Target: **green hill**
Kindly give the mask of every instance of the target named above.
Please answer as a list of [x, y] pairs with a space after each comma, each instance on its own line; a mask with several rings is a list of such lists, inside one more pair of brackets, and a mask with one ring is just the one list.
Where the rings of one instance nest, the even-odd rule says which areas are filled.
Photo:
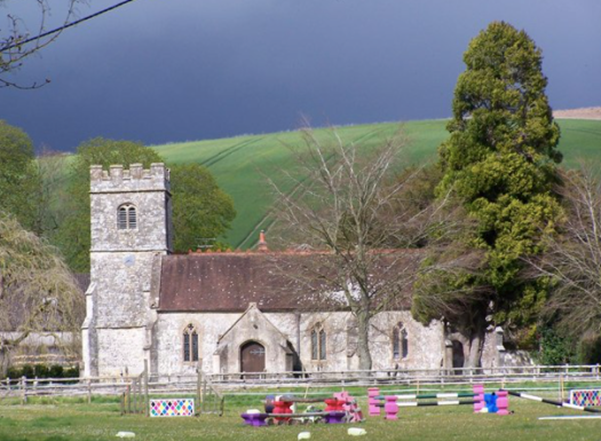
[[[162, 145], [152, 147], [170, 163], [180, 163], [199, 162], [210, 169], [223, 189], [233, 197], [238, 214], [227, 237], [228, 241], [236, 248], [249, 248], [257, 242], [259, 230], [269, 226], [269, 211], [275, 199], [266, 177], [278, 182], [283, 170], [292, 169], [294, 164], [289, 146], [303, 143], [300, 132], [281, 132], [277, 133]], [[588, 162], [601, 160], [601, 121], [578, 120], [558, 119], [562, 134], [559, 148], [564, 153], [564, 166], [575, 167], [580, 159]], [[405, 122], [402, 127], [409, 139], [405, 161], [408, 165], [436, 160], [436, 148], [448, 135], [445, 129], [446, 119]], [[397, 123], [376, 124], [339, 127], [336, 131], [345, 143], [352, 142], [360, 144], [368, 148], [395, 134], [400, 127]], [[315, 129], [315, 135], [321, 139], [329, 136], [328, 129]]]

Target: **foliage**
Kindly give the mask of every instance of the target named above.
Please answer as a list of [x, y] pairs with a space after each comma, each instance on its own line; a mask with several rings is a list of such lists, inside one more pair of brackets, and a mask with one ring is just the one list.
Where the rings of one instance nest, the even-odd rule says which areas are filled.
[[575, 347], [574, 343], [571, 339], [563, 337], [550, 327], [546, 327], [540, 332], [539, 339], [539, 348], [537, 356], [537, 363], [544, 365], [563, 365], [575, 361]]
[[[552, 233], [562, 212], [551, 186], [557, 181], [556, 165], [563, 158], [556, 148], [559, 140], [559, 129], [553, 118], [545, 92], [547, 81], [541, 70], [542, 54], [528, 35], [503, 22], [493, 22], [472, 41], [464, 55], [466, 70], [458, 78], [453, 101], [453, 117], [447, 127], [451, 136], [439, 147], [439, 160], [445, 174], [437, 190], [441, 196], [452, 190], [461, 202], [469, 216], [475, 220], [476, 227], [468, 242], [470, 248], [484, 251], [476, 273], [468, 268], [450, 273], [450, 290], [454, 293], [465, 293], [448, 300], [462, 305], [454, 309], [461, 314], [445, 318], [460, 325], [464, 334], [480, 334], [475, 353], [481, 350], [485, 321], [462, 323], [460, 319], [482, 317], [494, 312], [496, 321], [512, 327], [533, 324], [545, 298], [547, 286], [545, 281], [528, 282], [520, 278], [524, 256], [541, 253], [540, 233]], [[442, 310], [429, 307], [434, 303], [423, 298], [430, 295], [441, 296], [435, 290], [431, 295], [425, 288], [416, 299], [415, 311], [422, 321], [440, 317]], [[439, 274], [433, 282], [438, 285]], [[427, 278], [421, 282], [427, 286]]]
[[68, 201], [67, 188], [69, 173], [69, 161], [70, 157], [66, 154], [47, 150], [43, 150], [37, 157], [35, 162], [36, 170], [39, 180], [38, 190], [36, 195], [35, 220], [35, 225], [33, 230], [51, 243], [55, 243], [55, 238], [68, 213], [66, 201]]
[[559, 235], [549, 235], [545, 237], [545, 252], [540, 256], [536, 256], [529, 259], [534, 280], [547, 279], [551, 281], [551, 295], [544, 312], [554, 319], [555, 325], [562, 334], [570, 337], [575, 341], [595, 342], [601, 334], [601, 177], [596, 169], [584, 167], [579, 171], [571, 171], [563, 174], [563, 185], [559, 188], [566, 214], [559, 226]]
[[27, 364], [20, 367], [10, 367], [7, 372], [7, 378], [15, 379], [19, 379], [24, 376], [28, 378], [50, 378], [54, 379], [63, 378], [79, 378], [79, 367], [77, 366], [66, 368], [60, 365], [55, 365], [37, 364], [31, 365]]
[[119, 141], [100, 138], [95, 138], [81, 144], [73, 161], [68, 192], [68, 214], [65, 218], [56, 237], [56, 243], [63, 252], [70, 267], [76, 272], [89, 272], [90, 228], [90, 165], [101, 165], [106, 169], [115, 164], [122, 164], [125, 168], [134, 163], [142, 163], [145, 168], [149, 167], [151, 163], [163, 162], [162, 158], [153, 150], [145, 147], [140, 143], [128, 141]]
[[10, 213], [15, 216], [24, 227], [33, 230], [36, 226], [36, 196], [39, 183], [39, 176], [36, 169], [33, 146], [31, 140], [27, 134], [17, 127], [11, 126], [4, 121], [0, 120], [0, 196], [0, 212]]
[[2, 215], [0, 219], [0, 330], [13, 330], [15, 334], [4, 334], [0, 339], [0, 361], [5, 367], [11, 352], [16, 348], [32, 333], [47, 332], [73, 332], [77, 337], [83, 311], [83, 299], [78, 286], [67, 266], [59, 256], [56, 249], [32, 233], [24, 230], [13, 217]]
[[171, 165], [171, 186], [173, 193], [172, 201], [173, 205], [174, 243], [175, 251], [186, 251], [196, 248], [208, 239], [213, 247], [224, 246], [214, 242], [229, 229], [230, 225], [236, 214], [232, 198], [220, 189], [212, 175], [207, 168], [197, 164]]
[[[55, 240], [65, 255], [72, 269], [77, 272], [89, 272], [90, 226], [90, 165], [101, 165], [105, 170], [116, 163], [126, 168], [135, 163], [141, 163], [145, 168], [149, 168], [151, 163], [164, 162], [160, 155], [153, 150], [135, 142], [110, 140], [101, 138], [95, 138], [80, 145], [73, 161], [68, 192], [68, 210]], [[197, 164], [175, 165], [171, 167], [171, 185], [173, 196], [173, 208], [174, 232], [177, 250], [186, 251], [190, 248], [196, 248], [199, 238], [218, 238], [226, 231], [235, 215], [232, 199], [220, 190], [210, 172], [205, 168]], [[225, 246], [217, 242], [217, 246]]]
[[578, 348], [577, 354], [578, 362], [582, 364], [601, 364], [601, 335], [596, 335], [589, 338], [582, 339], [579, 343]]

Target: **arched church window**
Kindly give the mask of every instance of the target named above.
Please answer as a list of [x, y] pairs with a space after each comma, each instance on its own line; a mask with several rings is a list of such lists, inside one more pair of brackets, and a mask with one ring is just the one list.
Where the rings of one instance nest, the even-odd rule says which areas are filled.
[[404, 323], [399, 322], [393, 329], [392, 336], [392, 345], [393, 359], [397, 360], [405, 358], [408, 356], [408, 334], [403, 324]]
[[199, 344], [198, 333], [194, 325], [190, 324], [184, 329], [183, 335], [183, 358], [184, 362], [197, 362], [199, 359]]
[[132, 204], [123, 204], [118, 208], [117, 219], [117, 223], [118, 229], [137, 229], [137, 215], [135, 206]]
[[326, 360], [327, 348], [326, 343], [327, 339], [327, 335], [322, 325], [319, 322], [311, 331], [311, 356], [312, 360]]

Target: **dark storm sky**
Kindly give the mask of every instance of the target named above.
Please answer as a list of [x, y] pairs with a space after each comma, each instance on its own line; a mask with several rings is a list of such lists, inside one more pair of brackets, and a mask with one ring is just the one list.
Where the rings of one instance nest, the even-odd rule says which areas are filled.
[[[458, 74], [463, 70], [462, 55], [471, 39], [491, 21], [504, 20], [527, 32], [544, 52], [544, 72], [549, 79], [548, 93], [553, 109], [601, 105], [601, 0], [171, 0], [138, 0], [67, 31], [38, 57], [30, 58], [12, 79], [22, 83], [49, 78], [53, 82], [35, 92], [0, 88], [0, 118], [27, 131], [38, 148], [43, 144], [55, 150], [73, 150], [81, 142], [95, 136], [135, 140], [153, 144], [295, 129], [301, 114], [309, 116], [315, 125], [360, 123], [449, 117], [452, 93]], [[34, 29], [34, 0], [5, 0], [0, 3], [0, 27], [5, 30], [5, 14], [17, 13]], [[114, 0], [90, 0], [79, 8], [80, 17], [119, 2]], [[59, 19], [65, 0], [51, 0], [54, 21]]]

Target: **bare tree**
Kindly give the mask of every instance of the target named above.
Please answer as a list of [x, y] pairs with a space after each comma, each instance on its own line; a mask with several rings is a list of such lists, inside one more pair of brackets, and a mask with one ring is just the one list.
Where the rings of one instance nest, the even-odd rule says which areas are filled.
[[[38, 52], [56, 40], [64, 30], [114, 10], [132, 2], [136, 0], [124, 0], [103, 9], [81, 18], [75, 19], [76, 9], [77, 4], [87, 3], [87, 0], [66, 0], [66, 4], [59, 11], [60, 18], [57, 26], [51, 29], [47, 29], [48, 21], [51, 16], [50, 2], [46, 0], [35, 0], [38, 9], [37, 22], [30, 21], [26, 23], [21, 17], [11, 13], [6, 15], [8, 25], [4, 28], [0, 27], [0, 87], [13, 87], [21, 89], [34, 89], [40, 87], [49, 82], [48, 78], [42, 83], [35, 82], [27, 85], [11, 80], [9, 74], [21, 67], [25, 59]], [[0, 0], [0, 7], [7, 6], [10, 0]], [[58, 10], [55, 5], [54, 10]]]
[[[47, 31], [47, 24], [50, 14], [50, 6], [48, 0], [35, 0], [38, 8], [38, 18], [36, 22], [25, 23], [22, 18], [11, 13], [6, 14], [7, 24], [0, 31], [0, 87], [12, 87], [29, 89], [39, 87], [50, 80], [46, 80], [42, 83], [36, 83], [25, 85], [10, 79], [8, 75], [21, 67], [25, 59], [38, 52], [56, 40], [60, 34], [60, 30], [44, 37]], [[62, 11], [63, 17], [63, 27], [71, 20], [75, 12], [75, 7], [79, 0], [69, 0], [67, 4]], [[0, 0], [0, 8], [7, 7], [9, 2]]]
[[279, 200], [276, 212], [276, 229], [285, 247], [312, 251], [313, 258], [304, 260], [301, 277], [298, 272], [288, 276], [307, 279], [305, 286], [319, 286], [319, 291], [307, 295], [306, 302], [331, 304], [338, 301], [352, 312], [357, 324], [357, 351], [360, 369], [372, 369], [372, 360], [369, 345], [370, 320], [378, 313], [389, 308], [408, 307], [407, 297], [423, 253], [398, 249], [414, 245], [418, 237], [422, 237], [439, 209], [432, 206], [422, 209], [406, 207], [403, 191], [420, 169], [399, 176], [401, 153], [407, 141], [401, 133], [373, 148], [344, 142], [333, 129], [327, 138], [310, 130], [304, 130], [304, 147], [295, 150], [297, 166], [284, 184], [273, 184]]
[[4, 373], [10, 360], [10, 354], [30, 336], [37, 333], [52, 333], [59, 342], [74, 343], [60, 338], [66, 334], [77, 338], [82, 315], [83, 299], [73, 276], [54, 248], [50, 246], [34, 234], [23, 229], [14, 218], [0, 214], [0, 332], [0, 373]]
[[563, 174], [563, 185], [559, 190], [564, 202], [566, 215], [559, 234], [546, 237], [544, 254], [538, 259], [528, 261], [536, 277], [546, 277], [551, 279], [551, 294], [545, 309], [547, 313], [557, 318], [560, 329], [578, 340], [596, 339], [601, 336], [601, 177], [598, 170], [582, 167], [579, 171], [571, 171]]

